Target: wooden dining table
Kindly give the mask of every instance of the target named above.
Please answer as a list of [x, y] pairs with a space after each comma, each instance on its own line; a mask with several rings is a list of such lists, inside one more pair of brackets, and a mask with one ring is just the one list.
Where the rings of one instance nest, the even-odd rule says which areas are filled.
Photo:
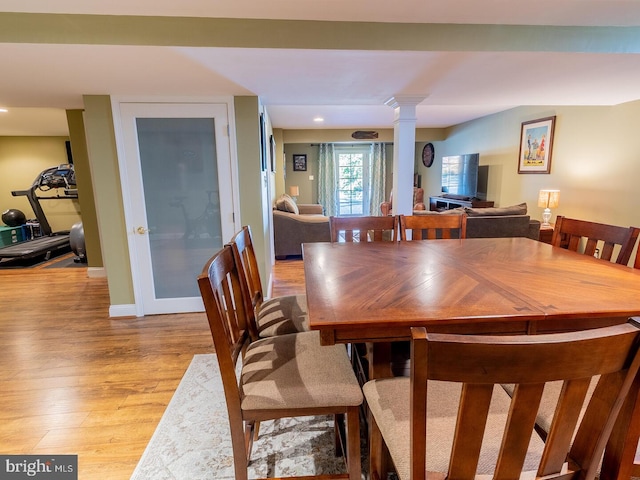
[[[531, 334], [592, 328], [624, 322], [630, 317], [640, 315], [640, 270], [614, 264], [526, 238], [475, 238], [454, 240], [352, 243], [303, 243], [303, 255], [310, 328], [319, 331], [322, 344], [371, 342], [373, 358], [370, 377], [390, 376], [387, 354], [390, 342], [410, 339], [411, 326], [425, 326], [429, 331], [484, 334], [525, 333]], [[622, 414], [624, 418], [612, 436], [615, 440], [607, 451], [601, 479], [628, 478], [638, 442], [640, 409], [635, 407], [638, 389], [636, 385]]]

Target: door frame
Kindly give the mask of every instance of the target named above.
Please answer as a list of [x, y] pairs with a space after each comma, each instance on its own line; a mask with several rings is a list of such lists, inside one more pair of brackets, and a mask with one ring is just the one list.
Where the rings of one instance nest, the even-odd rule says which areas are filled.
[[125, 147], [120, 105], [130, 103], [169, 104], [191, 104], [195, 105], [212, 104], [226, 104], [227, 110], [229, 149], [232, 186], [232, 207], [233, 215], [232, 222], [236, 232], [239, 228], [239, 207], [240, 203], [239, 194], [238, 168], [235, 127], [235, 114], [233, 97], [227, 96], [200, 97], [111, 96], [111, 104], [121, 189], [124, 213], [125, 228], [127, 235], [127, 242], [129, 253], [129, 267], [133, 290], [135, 317], [145, 316], [141, 283], [142, 279], [137, 267], [139, 261], [137, 249], [135, 245], [135, 226], [133, 219], [133, 210], [132, 199], [130, 194], [132, 186], [130, 182], [126, 162]]

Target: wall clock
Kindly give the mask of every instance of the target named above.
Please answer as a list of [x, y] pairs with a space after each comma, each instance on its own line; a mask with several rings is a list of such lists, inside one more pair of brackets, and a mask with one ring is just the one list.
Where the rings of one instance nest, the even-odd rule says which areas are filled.
[[422, 153], [422, 161], [425, 167], [430, 167], [433, 163], [435, 155], [435, 152], [434, 147], [432, 143], [427, 143], [424, 147]]

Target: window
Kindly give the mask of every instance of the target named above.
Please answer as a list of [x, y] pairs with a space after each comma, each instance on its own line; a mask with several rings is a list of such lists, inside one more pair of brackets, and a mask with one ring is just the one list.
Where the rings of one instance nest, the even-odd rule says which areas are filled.
[[335, 148], [335, 157], [338, 163], [337, 176], [338, 174], [338, 189], [337, 194], [339, 207], [338, 216], [359, 216], [367, 214], [368, 210], [365, 206], [367, 206], [369, 201], [368, 188], [364, 187], [369, 184], [370, 156], [369, 149], [342, 147]]

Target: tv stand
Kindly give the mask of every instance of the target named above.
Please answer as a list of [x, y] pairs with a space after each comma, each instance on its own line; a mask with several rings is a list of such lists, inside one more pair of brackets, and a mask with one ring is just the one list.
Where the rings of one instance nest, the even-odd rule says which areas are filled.
[[442, 211], [460, 207], [481, 208], [493, 207], [495, 202], [476, 199], [471, 199], [465, 200], [458, 198], [439, 196], [434, 197], [429, 197], [429, 206], [431, 211]]

